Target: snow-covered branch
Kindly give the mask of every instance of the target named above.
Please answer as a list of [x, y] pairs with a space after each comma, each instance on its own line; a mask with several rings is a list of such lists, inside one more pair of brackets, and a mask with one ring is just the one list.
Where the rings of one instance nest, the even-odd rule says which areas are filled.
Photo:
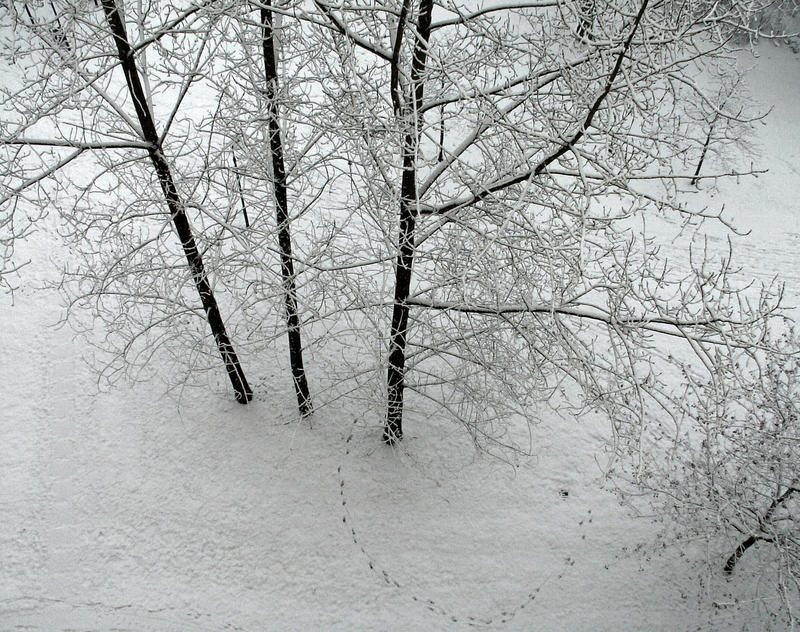
[[335, 28], [339, 32], [346, 37], [357, 46], [391, 63], [393, 56], [392, 52], [387, 50], [376, 44], [368, 41], [354, 32], [347, 26], [346, 22], [337, 16], [329, 5], [321, 0], [313, 0], [315, 4]]
[[153, 147], [149, 143], [142, 141], [82, 141], [63, 139], [52, 139], [20, 137], [11, 139], [0, 139], [0, 145], [23, 146], [60, 147], [87, 150], [130, 149], [138, 149], [149, 150]]
[[620, 52], [617, 54], [616, 61], [606, 81], [604, 88], [589, 108], [585, 118], [579, 129], [542, 159], [533, 167], [525, 169], [481, 186], [479, 190], [473, 194], [454, 199], [432, 207], [421, 208], [421, 214], [446, 214], [456, 210], [471, 206], [493, 194], [525, 181], [542, 173], [554, 162], [573, 148], [585, 135], [605, 100], [611, 92], [641, 21], [647, 7], [649, 0], [644, 0], [641, 5]]
[[[565, 316], [600, 322], [615, 327], [636, 328], [656, 333], [684, 338], [689, 337], [698, 342], [724, 345], [731, 344], [730, 340], [710, 337], [709, 334], [718, 334], [721, 326], [741, 326], [752, 325], [758, 320], [764, 320], [761, 315], [755, 320], [738, 320], [729, 318], [713, 317], [685, 320], [661, 316], [617, 317], [609, 310], [596, 305], [548, 304], [500, 304], [495, 306], [431, 300], [411, 297], [405, 301], [408, 305], [446, 311], [493, 316], [513, 314], [545, 314]], [[700, 335], [687, 334], [687, 331], [700, 329]]]
[[543, 0], [537, 1], [523, 0], [519, 0], [515, 2], [506, 2], [494, 4], [469, 13], [461, 13], [456, 17], [437, 21], [432, 23], [431, 30], [434, 31], [449, 26], [464, 24], [468, 24], [477, 18], [488, 14], [500, 12], [505, 12], [514, 10], [548, 8], [559, 6], [558, 0]]

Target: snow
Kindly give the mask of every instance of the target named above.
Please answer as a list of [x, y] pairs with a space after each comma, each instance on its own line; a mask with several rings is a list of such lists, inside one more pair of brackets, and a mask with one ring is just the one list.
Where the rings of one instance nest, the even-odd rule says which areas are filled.
[[[261, 388], [249, 407], [234, 403], [221, 382], [166, 395], [158, 378], [101, 392], [70, 329], [54, 327], [62, 312], [56, 292], [37, 288], [56, 273], [50, 257], [66, 257], [52, 235], [40, 231], [19, 248], [30, 259], [17, 294], [0, 298], [2, 408], [0, 414], [0, 630], [454, 630], [472, 627], [509, 630], [696, 630], [761, 629], [756, 606], [713, 607], [738, 589], [722, 577], [720, 556], [715, 577], [704, 563], [704, 546], [659, 539], [660, 527], [647, 517], [637, 517], [601, 484], [606, 429], [603, 423], [544, 417], [532, 436], [534, 456], [507, 463], [475, 452], [461, 429], [417, 413], [407, 421], [407, 439], [396, 451], [379, 444], [377, 431], [341, 404], [320, 410], [309, 423], [297, 421], [281, 355], [247, 359]], [[787, 301], [795, 306], [800, 295], [800, 200], [800, 148], [798, 56], [772, 44], [760, 46], [748, 79], [751, 92], [773, 109], [757, 132], [758, 164], [770, 169], [764, 176], [706, 187], [708, 204], [725, 203], [728, 215], [751, 234], [734, 242], [745, 272], [767, 281], [777, 274], [787, 283]]]
[[735, 219], [737, 229], [748, 232], [745, 237], [733, 240], [738, 261], [748, 275], [766, 283], [778, 275], [786, 285], [788, 302], [796, 307], [800, 302], [800, 268], [793, 264], [800, 246], [800, 200], [797, 195], [800, 172], [800, 127], [798, 123], [800, 87], [800, 74], [797, 67], [799, 57], [788, 49], [768, 44], [756, 48], [757, 57], [739, 56], [742, 68], [751, 68], [747, 76], [747, 87], [766, 116], [762, 123], [757, 123], [757, 134], [750, 148], [757, 156], [746, 161], [757, 169], [768, 170], [753, 181], [742, 180], [739, 187], [728, 182], [720, 191], [709, 194], [708, 204], [724, 204], [727, 214]]

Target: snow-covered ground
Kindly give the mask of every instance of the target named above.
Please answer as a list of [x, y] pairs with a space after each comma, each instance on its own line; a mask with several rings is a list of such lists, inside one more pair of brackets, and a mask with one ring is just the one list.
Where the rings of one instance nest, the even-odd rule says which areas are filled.
[[[159, 379], [100, 393], [69, 328], [52, 328], [62, 313], [57, 293], [35, 288], [56, 273], [50, 258], [63, 256], [54, 237], [40, 231], [19, 249], [30, 260], [12, 304], [9, 296], [0, 297], [0, 394], [0, 630], [458, 630], [471, 626], [507, 630], [697, 630], [761, 629], [756, 604], [726, 604], [727, 579], [708, 570], [701, 547], [658, 541], [659, 526], [646, 517], [636, 517], [600, 484], [605, 430], [603, 424], [546, 418], [534, 430], [534, 456], [508, 464], [475, 452], [460, 430], [436, 419], [409, 418], [406, 440], [398, 451], [379, 445], [377, 433], [355, 423], [346, 406], [325, 408], [309, 423], [296, 420], [289, 381], [276, 367], [283, 355], [247, 359], [260, 390], [252, 406], [239, 406], [220, 389], [191, 389], [167, 396]], [[708, 204], [725, 204], [729, 218], [752, 233], [735, 241], [738, 260], [746, 272], [768, 282], [776, 273], [787, 285], [786, 302], [797, 306], [800, 295], [800, 58], [788, 48], [761, 45], [747, 80], [752, 94], [772, 111], [756, 132], [757, 165], [770, 170], [759, 178], [720, 183], [717, 192], [705, 185]]]

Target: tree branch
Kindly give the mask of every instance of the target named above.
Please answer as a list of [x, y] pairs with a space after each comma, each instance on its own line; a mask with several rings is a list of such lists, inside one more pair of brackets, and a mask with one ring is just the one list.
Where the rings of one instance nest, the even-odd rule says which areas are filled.
[[0, 139], [0, 145], [8, 146], [12, 145], [61, 147], [85, 150], [119, 149], [132, 148], [147, 150], [152, 149], [152, 145], [146, 142], [128, 141], [103, 141], [89, 142], [65, 140], [53, 139], [46, 139], [24, 138], [12, 139]]
[[642, 4], [633, 23], [631, 30], [616, 60], [615, 64], [603, 90], [590, 108], [580, 129], [570, 138], [549, 155], [541, 160], [535, 167], [496, 181], [487, 185], [480, 191], [471, 195], [455, 199], [435, 207], [429, 207], [419, 212], [423, 214], [445, 214], [457, 209], [470, 206], [484, 199], [494, 193], [520, 183], [531, 177], [540, 175], [551, 164], [571, 149], [581, 140], [592, 123], [594, 117], [611, 91], [614, 83], [621, 69], [622, 63], [632, 43], [634, 37], [648, 4], [650, 0], [643, 0]]
[[163, 144], [183, 101], [187, 94], [191, 86], [201, 73], [197, 72], [208, 41], [208, 31], [203, 39], [191, 72], [187, 76], [170, 114], [168, 117], [158, 141], [159, 147]]
[[494, 12], [518, 9], [535, 8], [546, 8], [558, 6], [560, 3], [556, 0], [527, 1], [523, 0], [516, 2], [508, 2], [490, 6], [468, 14], [462, 14], [457, 17], [436, 22], [431, 25], [431, 31], [441, 28], [460, 24], [464, 24], [482, 15]]
[[391, 60], [390, 63], [390, 92], [395, 115], [399, 116], [403, 109], [403, 101], [399, 85], [399, 59], [401, 51], [405, 26], [409, 8], [410, 0], [403, 0], [403, 2], [398, 20]]
[[547, 69], [534, 73], [533, 72], [509, 79], [499, 84], [483, 89], [477, 88], [461, 93], [457, 96], [437, 99], [423, 104], [420, 108], [420, 112], [423, 113], [433, 108], [448, 104], [460, 102], [476, 98], [497, 95], [521, 84], [536, 78], [547, 77], [539, 83], [529, 89], [530, 93], [536, 91], [547, 85], [562, 75], [564, 70], [574, 68], [584, 63], [591, 58], [587, 55], [556, 70]]
[[315, 4], [342, 35], [346, 36], [351, 42], [385, 60], [391, 62], [393, 58], [392, 53], [375, 44], [369, 42], [352, 32], [343, 21], [336, 16], [328, 5], [318, 0], [314, 0]]
[[0, 199], [0, 206], [17, 196], [23, 191], [33, 185], [45, 179], [80, 156], [86, 150], [79, 148], [68, 156], [36, 176], [27, 180], [19, 186], [13, 189], [7, 194]]
[[[747, 550], [759, 541], [771, 541], [770, 537], [766, 536], [751, 534], [737, 546], [735, 550], [727, 560], [723, 568], [725, 574], [732, 574], [738, 561], [744, 554]], [[765, 512], [763, 518], [759, 519], [759, 523], [762, 525], [770, 520], [774, 511], [794, 493], [800, 492], [800, 488], [790, 486], [778, 497], [774, 498]]]
[[[448, 311], [495, 316], [511, 314], [556, 314], [601, 322], [608, 325], [643, 329], [657, 333], [683, 338], [687, 337], [686, 328], [711, 327], [719, 325], [743, 325], [747, 322], [721, 318], [710, 318], [684, 321], [665, 317], [616, 318], [613, 314], [596, 305], [571, 306], [567, 304], [502, 304], [494, 306], [454, 302], [438, 301], [410, 297], [404, 302], [408, 305]], [[690, 336], [694, 341], [712, 344], [728, 344], [728, 342], [702, 336]]]

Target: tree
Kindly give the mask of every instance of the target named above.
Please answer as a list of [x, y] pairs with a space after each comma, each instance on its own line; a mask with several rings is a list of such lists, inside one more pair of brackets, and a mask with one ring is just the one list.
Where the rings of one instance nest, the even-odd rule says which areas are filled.
[[[462, 423], [478, 445], [489, 450], [523, 449], [515, 432], [521, 418], [532, 425], [544, 405], [564, 414], [600, 411], [610, 424], [613, 444], [609, 475], [657, 495], [657, 509], [666, 524], [676, 511], [686, 532], [715, 515], [727, 535], [728, 550], [716, 569], [730, 571], [755, 544], [772, 542], [784, 562], [769, 567], [796, 577], [796, 522], [790, 519], [796, 500], [798, 454], [787, 450], [794, 424], [777, 436], [756, 418], [790, 419], [789, 368], [781, 369], [779, 398], [757, 370], [797, 356], [774, 338], [785, 327], [779, 286], [756, 291], [736, 270], [733, 253], [698, 239], [685, 240], [667, 256], [665, 235], [736, 231], [721, 212], [692, 205], [692, 185], [704, 178], [746, 175], [724, 166], [698, 171], [713, 135], [715, 153], [732, 149], [753, 119], [726, 55], [739, 26], [746, 30], [758, 5], [748, 2], [673, 4], [644, 0], [620, 3], [536, 1], [468, 8], [457, 3], [399, 2], [364, 11], [359, 4], [317, 2], [305, 18], [319, 53], [312, 76], [327, 77], [316, 121], [338, 153], [330, 158], [345, 176], [351, 216], [333, 240], [327, 266], [317, 266], [324, 283], [342, 289], [325, 312], [350, 319], [343, 331], [370, 331], [349, 339], [360, 362], [353, 365], [354, 380], [364, 378], [364, 356], [374, 352], [372, 367], [385, 367], [383, 441], [399, 442], [409, 401]], [[689, 472], [694, 478], [675, 510], [670, 504]], [[715, 465], [725, 456], [725, 467], [700, 468], [703, 453]], [[743, 463], [760, 474], [737, 479]], [[768, 445], [775, 458], [766, 459], [756, 447]], [[728, 435], [731, 415], [742, 422]], [[782, 475], [771, 473], [777, 458]]]
[[[800, 416], [797, 375], [800, 368], [800, 342], [790, 322], [782, 331], [765, 332], [764, 340], [747, 348], [738, 349], [733, 353], [712, 353], [706, 358], [714, 370], [704, 375], [686, 371], [683, 378], [684, 389], [671, 408], [676, 416], [645, 428], [641, 439], [646, 456], [635, 480], [622, 464], [617, 474], [635, 484], [635, 489], [652, 491], [649, 501], [684, 542], [699, 538], [712, 542], [721, 555], [710, 563], [725, 576], [755, 578], [755, 585], [762, 585], [763, 603], [771, 619], [782, 624], [797, 624], [796, 606], [800, 597], [800, 481], [798, 477]], [[747, 555], [756, 558], [752, 564], [742, 564]]]
[[416, 159], [419, 149], [420, 136], [419, 130], [424, 91], [423, 75], [426, 66], [433, 8], [433, 0], [421, 0], [413, 44], [409, 84], [404, 90], [401, 86], [400, 55], [403, 37], [409, 15], [411, 2], [407, 0], [402, 5], [395, 34], [390, 71], [390, 91], [394, 113], [403, 134], [401, 154], [402, 166], [400, 191], [398, 251], [395, 269], [395, 293], [392, 313], [387, 375], [388, 393], [388, 406], [386, 423], [383, 435], [383, 441], [390, 444], [402, 439], [402, 424], [404, 377], [408, 328], [409, 306], [406, 302], [410, 294], [414, 250], [416, 217], [418, 212], [417, 172]]
[[215, 298], [207, 278], [204, 265], [193, 236], [184, 207], [175, 185], [170, 168], [165, 158], [148, 99], [141, 82], [134, 55], [128, 40], [126, 29], [121, 13], [114, 0], [102, 0], [102, 5], [110, 30], [114, 37], [120, 61], [141, 128], [143, 141], [148, 144], [148, 153], [155, 169], [177, 233], [182, 245], [213, 334], [235, 392], [237, 401], [244, 404], [252, 399], [252, 391], [247, 382], [237, 356], [229, 339]]
[[[744, 0], [675, 4], [656, 0], [586, 1], [527, 0], [474, 7], [452, 2], [400, 0], [367, 7], [356, 2], [209, 2], [135, 15], [139, 42], [130, 43], [116, 2], [103, 0], [104, 21], [97, 11], [66, 10], [25, 25], [44, 44], [23, 54], [10, 42], [6, 57], [31, 60], [35, 79], [5, 90], [3, 105], [15, 114], [2, 124], [7, 202], [62, 206], [80, 264], [64, 280], [76, 306], [92, 302], [126, 364], [175, 332], [198, 310], [186, 294], [186, 258], [210, 323], [214, 297], [226, 302], [245, 340], [288, 334], [295, 390], [302, 413], [311, 410], [300, 338], [300, 325], [334, 360], [329, 398], [379, 392], [384, 442], [394, 445], [404, 437], [403, 420], [415, 404], [453, 417], [486, 450], [525, 449], [514, 436], [519, 421], [533, 423], [544, 405], [565, 412], [601, 411], [611, 424], [615, 474], [632, 484], [669, 497], [678, 471], [693, 494], [677, 504], [684, 518], [716, 512], [737, 533], [721, 566], [731, 572], [755, 545], [770, 541], [796, 561], [794, 522], [785, 518], [796, 502], [796, 453], [791, 450], [796, 352], [780, 341], [780, 290], [770, 286], [753, 296], [735, 270], [732, 253], [695, 241], [670, 258], [658, 240], [674, 225], [691, 232], [735, 230], [720, 212], [692, 206], [692, 182], [747, 173], [702, 165], [708, 147], [723, 153], [750, 121], [725, 56], [736, 29], [748, 29], [757, 4]], [[84, 180], [64, 167], [93, 151], [95, 175]], [[740, 480], [737, 471], [754, 459], [784, 472], [762, 471]], [[276, 304], [283, 308], [279, 335], [266, 315]], [[281, 48], [276, 15], [292, 24]], [[151, 210], [160, 188], [171, 214]], [[710, 67], [723, 78], [714, 83], [702, 75]], [[33, 173], [37, 150], [47, 164]], [[228, 347], [215, 338], [230, 370]], [[111, 61], [109, 26], [118, 50]], [[173, 225], [183, 247], [174, 253]], [[121, 64], [126, 84], [112, 71]], [[178, 349], [198, 344], [191, 336]]]
[[[62, 7], [61, 18], [53, 5], [56, 26], [36, 20], [29, 7], [24, 5], [28, 20], [11, 10], [17, 27], [26, 31], [21, 37], [30, 47], [26, 54], [11, 46], [4, 51], [13, 61], [19, 55], [34, 66], [32, 78], [4, 88], [3, 107], [13, 113], [4, 123], [0, 142], [13, 155], [23, 172], [7, 172], [5, 202], [16, 206], [30, 188], [63, 173], [63, 168], [87, 152], [105, 152], [105, 158], [118, 151], [134, 153], [133, 161], [148, 157], [168, 210], [168, 218], [178, 238], [207, 322], [239, 403], [246, 403], [252, 399], [252, 392], [224, 324], [213, 287], [187, 213], [187, 204], [177, 186], [165, 139], [195, 75], [187, 73], [161, 134], [156, 130], [155, 109], [149, 84], [137, 66], [137, 55], [178, 28], [184, 28], [201, 14], [202, 5], [193, 6], [157, 27], [135, 47], [131, 46], [122, 12], [114, 0], [101, 3], [106, 22], [102, 23], [92, 5], [72, 4]], [[124, 281], [121, 288], [117, 281], [144, 272], [135, 265], [118, 273], [117, 266], [129, 257], [154, 254], [148, 248], [161, 239], [164, 226], [151, 222], [155, 235], [142, 226], [130, 240], [135, 244], [128, 252], [108, 252], [125, 240], [125, 228], [136, 216], [157, 217], [147, 206], [150, 196], [146, 194], [131, 202], [126, 213], [109, 204], [108, 214], [76, 213], [74, 240], [89, 240], [89, 252], [99, 260], [111, 256], [107, 271], [94, 277], [88, 295], [140, 299], [157, 306], [174, 308], [178, 302], [150, 279], [144, 280], [154, 292], [132, 290]], [[130, 118], [113, 76], [116, 65], [107, 53], [106, 44], [113, 41], [136, 117]], [[89, 197], [91, 186], [103, 185], [103, 175], [122, 178], [116, 167], [132, 159], [128, 154], [120, 164], [105, 163], [106, 171], [95, 177], [77, 198], [77, 204]], [[30, 178], [24, 175], [31, 158], [41, 150], [49, 150], [55, 161]], [[63, 196], [75, 181], [67, 175], [64, 182], [54, 186]], [[203, 40], [195, 62], [200, 64], [207, 40]], [[41, 187], [39, 199], [33, 198], [33, 206], [54, 199], [43, 198]], [[144, 326], [147, 331], [159, 318], [151, 318]], [[113, 314], [111, 320], [125, 319], [129, 314]], [[122, 343], [127, 354], [132, 340]], [[173, 261], [164, 267], [173, 273]], [[141, 29], [146, 16], [139, 16]], [[65, 148], [73, 151], [62, 158]], [[110, 232], [98, 228], [104, 223]], [[85, 282], [87, 275], [77, 275]], [[46, 137], [36, 136], [45, 130]]]
[[[372, 223], [362, 241], [389, 244], [395, 258], [391, 322], [387, 342], [387, 408], [384, 440], [390, 444], [402, 437], [403, 392], [407, 387], [461, 419], [476, 438], [496, 439], [503, 426], [493, 422], [530, 409], [530, 403], [552, 401], [567, 380], [580, 388], [578, 408], [607, 406], [610, 414], [630, 395], [644, 407], [643, 387], [658, 400], [658, 370], [646, 356], [668, 335], [696, 344], [747, 344], [775, 306], [767, 301], [757, 313], [740, 312], [729, 300], [734, 293], [726, 265], [710, 274], [711, 256], [686, 268], [673, 266], [660, 255], [651, 235], [634, 229], [633, 220], [674, 214], [684, 222], [726, 221], [714, 212], [693, 209], [680, 199], [681, 183], [691, 181], [706, 135], [698, 133], [698, 111], [682, 116], [688, 102], [703, 101], [712, 120], [743, 119], [742, 111], [721, 108], [715, 94], [694, 80], [698, 59], [714, 60], [725, 51], [725, 41], [713, 38], [735, 15], [712, 4], [695, 3], [690, 12], [662, 3], [595, 4], [592, 40], [575, 40], [576, 14], [553, 2], [489, 6], [471, 12], [455, 4], [436, 5], [443, 17], [433, 20], [433, 4], [407, 2], [366, 12], [346, 3], [333, 7], [319, 0], [308, 18], [337, 61], [321, 60], [316, 75], [328, 77], [328, 134], [339, 136], [355, 206]], [[380, 278], [388, 254], [384, 251], [358, 271]], [[375, 295], [363, 304], [365, 310], [385, 304]], [[399, 209], [395, 220], [382, 211], [388, 202]], [[442, 146], [441, 121], [445, 119], [449, 133]]]
[[[208, 140], [205, 150], [205, 178], [214, 189], [212, 196], [231, 201], [232, 191], [248, 219], [246, 232], [237, 238], [237, 260], [233, 274], [248, 281], [232, 284], [230, 291], [234, 304], [248, 306], [242, 313], [250, 339], [275, 337], [269, 311], [276, 297], [284, 305], [282, 317], [289, 344], [289, 359], [299, 411], [303, 417], [311, 414], [313, 409], [304, 360], [304, 350], [301, 338], [301, 320], [304, 310], [314, 312], [313, 297], [303, 295], [302, 278], [296, 267], [302, 266], [313, 240], [303, 233], [300, 243], [293, 242], [293, 225], [302, 222], [325, 190], [325, 176], [314, 169], [318, 160], [313, 133], [306, 121], [308, 104], [303, 101], [304, 79], [302, 70], [306, 53], [302, 51], [302, 42], [293, 38], [293, 21], [284, 19], [285, 6], [233, 2], [220, 9], [213, 73], [208, 73], [217, 108], [204, 127]], [[262, 275], [274, 276], [280, 283], [280, 296], [275, 296], [271, 284]]]

